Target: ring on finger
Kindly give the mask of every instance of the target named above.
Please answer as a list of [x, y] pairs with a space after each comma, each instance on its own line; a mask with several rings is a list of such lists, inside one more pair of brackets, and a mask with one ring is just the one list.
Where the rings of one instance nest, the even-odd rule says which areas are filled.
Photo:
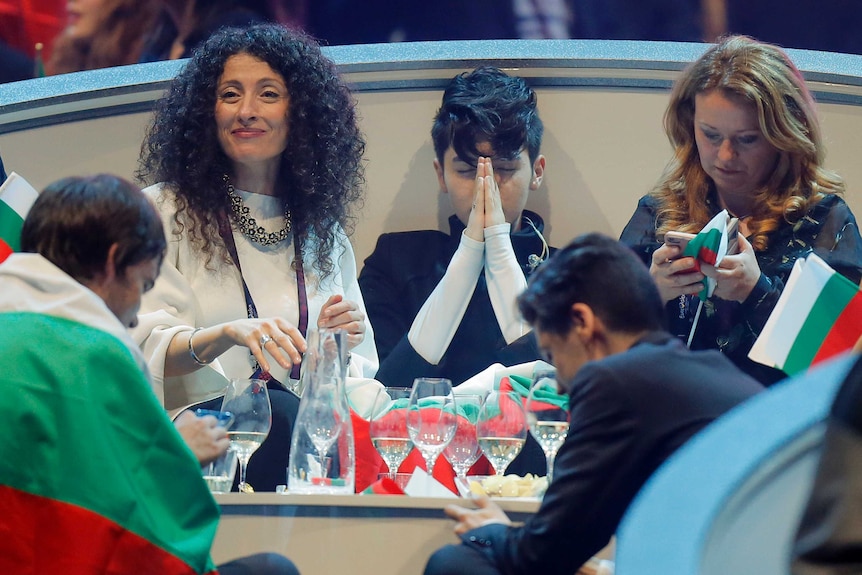
[[265, 334], [260, 338], [259, 342], [262, 349], [268, 342], [272, 341], [272, 337], [266, 334]]

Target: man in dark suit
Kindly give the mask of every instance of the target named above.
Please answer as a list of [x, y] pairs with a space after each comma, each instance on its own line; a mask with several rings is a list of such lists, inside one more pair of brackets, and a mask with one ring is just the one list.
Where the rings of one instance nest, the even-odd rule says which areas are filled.
[[610, 540], [632, 499], [650, 476], [683, 443], [719, 416], [763, 389], [717, 351], [692, 352], [662, 328], [664, 313], [658, 292], [646, 269], [628, 248], [607, 236], [591, 234], [575, 239], [536, 271], [518, 302], [521, 313], [532, 326], [541, 349], [557, 369], [558, 386], [569, 393], [571, 422], [567, 437], [557, 456], [553, 480], [537, 513], [522, 526], [513, 526], [499, 507], [487, 499], [479, 499], [476, 511], [453, 504], [445, 512], [457, 521], [455, 528], [463, 543], [438, 550], [427, 563], [426, 574], [557, 573], [571, 575]]

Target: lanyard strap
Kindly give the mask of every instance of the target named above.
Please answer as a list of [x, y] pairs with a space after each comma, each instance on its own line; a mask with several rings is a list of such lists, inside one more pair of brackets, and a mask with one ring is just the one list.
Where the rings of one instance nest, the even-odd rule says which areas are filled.
[[[246, 282], [243, 276], [236, 246], [229, 220], [225, 212], [221, 210], [219, 220], [219, 233], [222, 238], [234, 264], [239, 271], [244, 293], [248, 318], [258, 318], [258, 312]], [[308, 304], [301, 250], [298, 239], [294, 235], [295, 260], [299, 317], [298, 329], [303, 337], [306, 337], [308, 322]], [[252, 378], [258, 378], [274, 382], [282, 387], [286, 387], [268, 373], [262, 370], [259, 364], [255, 359], [255, 368]], [[298, 380], [300, 376], [300, 364], [293, 364], [289, 377], [294, 380]]]

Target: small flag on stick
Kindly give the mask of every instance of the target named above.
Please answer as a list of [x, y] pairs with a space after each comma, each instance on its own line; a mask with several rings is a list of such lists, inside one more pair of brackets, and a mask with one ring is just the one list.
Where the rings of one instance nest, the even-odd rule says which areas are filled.
[[38, 78], [45, 77], [46, 75], [44, 64], [43, 49], [43, 45], [41, 42], [35, 44], [34, 72], [34, 78]]
[[819, 362], [852, 348], [862, 332], [862, 294], [858, 286], [834, 270], [818, 256], [812, 253], [807, 258], [796, 261], [780, 298], [756, 342], [749, 353], [749, 358], [757, 362], [780, 369], [789, 375], [794, 375]]
[[13, 252], [20, 251], [20, 237], [24, 219], [38, 196], [38, 192], [22, 177], [13, 171], [0, 188], [0, 263], [4, 260]]
[[[728, 240], [727, 227], [729, 216], [727, 210], [722, 210], [693, 238], [689, 241], [682, 253], [682, 257], [693, 257], [697, 260], [695, 267], [700, 272], [700, 266], [704, 263], [714, 266], [718, 265], [727, 253]], [[702, 281], [704, 289], [699, 292], [700, 301], [704, 301], [711, 297], [716, 286], [716, 282], [713, 278], [705, 277]]]

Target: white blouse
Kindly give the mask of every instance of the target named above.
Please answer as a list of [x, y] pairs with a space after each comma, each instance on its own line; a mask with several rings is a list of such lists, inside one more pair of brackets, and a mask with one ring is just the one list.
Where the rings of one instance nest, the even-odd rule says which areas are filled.
[[[137, 328], [133, 329], [133, 336], [142, 348], [157, 388], [163, 385], [166, 409], [173, 411], [190, 404], [216, 397], [224, 391], [228, 378], [251, 376], [254, 363], [247, 348], [235, 345], [209, 365], [182, 377], [164, 377], [164, 365], [166, 352], [172, 338], [178, 333], [247, 317], [245, 298], [239, 271], [232, 265], [227, 265], [216, 255], [207, 266], [203, 255], [191, 245], [186, 234], [175, 221], [175, 195], [161, 183], [143, 190], [154, 202], [162, 218], [168, 245], [160, 276], [152, 290], [144, 295]], [[299, 315], [296, 272], [291, 267], [296, 255], [291, 236], [274, 246], [263, 246], [248, 240], [242, 232], [234, 230], [233, 234], [242, 272], [260, 318], [280, 317], [298, 327]], [[334, 272], [322, 281], [313, 265], [312, 249], [303, 250], [303, 266], [308, 304], [308, 326], [315, 327], [322, 306], [332, 294], [342, 294], [345, 299], [356, 302], [362, 312], [367, 314], [357, 280], [354, 252], [343, 230], [339, 229], [334, 256]], [[235, 190], [259, 224], [268, 230], [279, 230], [284, 222], [280, 199], [275, 197]], [[371, 323], [366, 320], [365, 338], [352, 352], [349, 375], [356, 377], [373, 377], [379, 365]], [[287, 382], [290, 375], [271, 359], [271, 374], [280, 381]]]

